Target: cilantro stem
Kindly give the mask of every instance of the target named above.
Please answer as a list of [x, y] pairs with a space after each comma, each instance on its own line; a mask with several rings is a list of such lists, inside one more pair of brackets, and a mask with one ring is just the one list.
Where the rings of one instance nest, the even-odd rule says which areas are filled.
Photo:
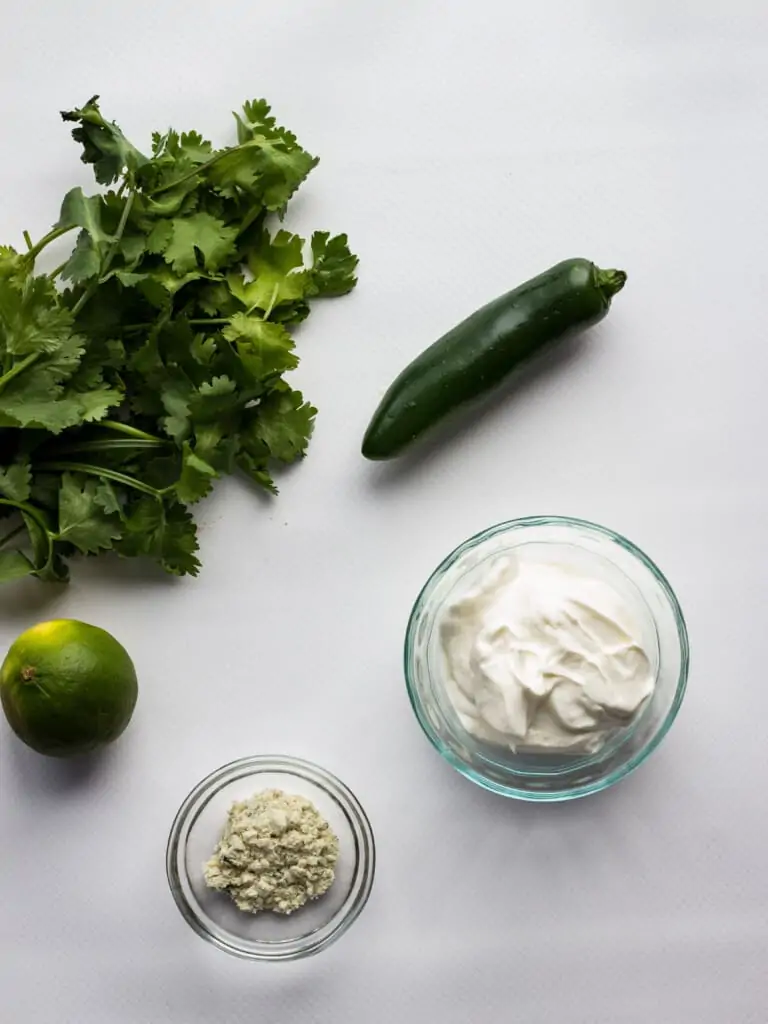
[[0, 377], [0, 392], [17, 376], [22, 373], [30, 366], [34, 364], [44, 354], [39, 351], [30, 354], [16, 364]]
[[103, 265], [100, 274], [101, 279], [105, 276], [113, 260], [122, 237], [135, 200], [136, 192], [131, 190], [122, 209], [121, 217], [115, 234], [105, 256]]
[[0, 499], [0, 505], [17, 509], [21, 513], [29, 516], [44, 533], [50, 545], [50, 533], [47, 522], [39, 510], [25, 502], [16, 502], [4, 499]]
[[[229, 318], [199, 318], [195, 319], [190, 319], [186, 322], [192, 326], [210, 326], [225, 325], [230, 323]], [[128, 324], [120, 328], [123, 332], [143, 330], [155, 326], [155, 322]]]
[[26, 529], [25, 525], [23, 522], [14, 529], [0, 539], [0, 548], [4, 547], [8, 543], [15, 537]]
[[125, 435], [133, 438], [156, 442], [167, 443], [166, 441], [132, 426], [116, 421], [106, 419], [99, 422], [99, 426]]
[[67, 455], [82, 452], [94, 452], [104, 451], [111, 452], [123, 450], [129, 450], [154, 449], [168, 446], [171, 442], [166, 442], [160, 439], [154, 439], [150, 440], [133, 438], [104, 438], [87, 441], [76, 442], [55, 448], [55, 455]]
[[[275, 284], [272, 291], [268, 305], [261, 319], [267, 321], [272, 312], [278, 295], [279, 289], [278, 284]], [[254, 306], [247, 311], [249, 315], [255, 307]]]
[[69, 261], [66, 260], [48, 274], [49, 279], [53, 280], [60, 275], [66, 266]]
[[98, 281], [96, 284], [91, 284], [83, 293], [75, 304], [71, 311], [73, 317], [76, 317], [93, 295], [98, 285]]
[[53, 461], [37, 464], [36, 468], [42, 471], [78, 472], [91, 476], [102, 477], [113, 481], [161, 500], [163, 492], [128, 475], [115, 470], [83, 463], [64, 461]]
[[116, 253], [135, 199], [136, 191], [131, 191], [126, 199], [118, 226], [112, 241], [104, 257], [97, 279], [89, 284], [72, 309], [72, 316], [76, 317], [93, 295], [97, 289], [103, 282]]
[[244, 234], [252, 225], [265, 216], [266, 212], [261, 203], [256, 203], [245, 217], [238, 231], [238, 238]]
[[33, 245], [30, 234], [27, 230], [24, 230], [22, 234], [28, 249], [30, 252], [33, 248]]
[[266, 140], [259, 138], [225, 149], [221, 150], [207, 161], [199, 165], [179, 178], [171, 182], [161, 186], [153, 190], [149, 193], [149, 197], [171, 190], [181, 184], [192, 178], [196, 177], [202, 174], [221, 159], [241, 150], [263, 145]]
[[77, 225], [67, 225], [69, 226], [58, 227], [53, 229], [47, 234], [35, 245], [30, 248], [26, 256], [30, 261], [34, 261], [37, 256], [48, 244], [68, 232], [74, 229]]
[[[51, 532], [45, 517], [39, 509], [25, 502], [18, 502], [0, 499], [0, 504], [15, 509], [22, 515], [32, 548], [34, 561], [32, 572], [40, 579], [55, 579], [62, 580], [62, 576], [56, 573], [54, 562], [55, 555], [54, 542], [56, 538]], [[38, 530], [39, 534], [34, 533], [33, 526]], [[8, 535], [2, 543], [10, 539]]]

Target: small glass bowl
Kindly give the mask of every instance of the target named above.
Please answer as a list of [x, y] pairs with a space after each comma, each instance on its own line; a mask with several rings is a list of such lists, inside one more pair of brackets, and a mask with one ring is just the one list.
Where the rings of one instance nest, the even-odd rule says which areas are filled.
[[[338, 939], [360, 915], [370, 895], [375, 871], [375, 846], [372, 828], [362, 807], [350, 790], [332, 774], [306, 761], [285, 756], [254, 756], [229, 763], [202, 780], [185, 799], [174, 821], [168, 842], [166, 865], [171, 892], [182, 915], [197, 934], [227, 952], [246, 959], [266, 961], [294, 960], [316, 954]], [[203, 869], [220, 839], [231, 804], [271, 787], [308, 798], [328, 822], [339, 840], [340, 850], [334, 883], [326, 894], [288, 916], [267, 912], [252, 914], [239, 910], [228, 895], [206, 887]]]
[[[673, 591], [657, 566], [630, 541], [603, 527], [585, 521], [563, 517], [531, 517], [498, 524], [465, 541], [442, 562], [427, 581], [411, 613], [405, 640], [405, 674], [410, 700], [423, 731], [447, 762], [476, 784], [504, 796], [533, 801], [561, 801], [584, 796], [609, 787], [640, 765], [660, 743], [676, 716], [684, 696], [689, 666], [688, 637], [683, 615]], [[524, 552], [527, 557], [567, 564], [610, 583], [634, 607], [654, 662], [656, 682], [653, 694], [633, 723], [612, 735], [596, 753], [561, 754], [522, 753], [478, 740], [464, 729], [444, 688], [438, 624], [444, 610], [483, 572], [486, 563], [504, 554]]]

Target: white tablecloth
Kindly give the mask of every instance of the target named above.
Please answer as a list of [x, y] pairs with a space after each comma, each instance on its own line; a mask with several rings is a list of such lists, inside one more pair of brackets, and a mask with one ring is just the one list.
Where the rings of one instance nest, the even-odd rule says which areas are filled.
[[[111, 629], [135, 656], [142, 688], [135, 719], [122, 741], [101, 760], [63, 763], [37, 757], [0, 725], [0, 1017], [9, 1024], [271, 1024], [520, 1021], [529, 1024], [764, 1024], [768, 1019], [768, 779], [766, 392], [768, 382], [768, 12], [765, 4], [474, 0], [230, 0], [133, 0], [129, 4], [31, 1], [4, 5], [0, 41], [0, 241], [20, 243], [22, 228], [39, 238], [56, 218], [64, 191], [91, 178], [57, 113], [100, 92], [104, 111], [140, 143], [169, 124], [230, 139], [229, 110], [262, 94], [321, 162], [297, 200], [290, 226], [347, 231], [361, 261], [359, 289], [350, 298], [323, 304], [301, 330], [299, 383], [321, 409], [308, 461], [283, 477], [280, 499], [266, 502], [232, 479], [200, 511], [204, 571], [198, 581], [163, 580], [147, 566], [88, 560], [64, 591], [31, 582], [0, 591], [1, 647], [38, 618], [77, 617]], [[453, 773], [429, 746], [412, 718], [401, 675], [401, 642], [410, 605], [431, 569], [458, 541], [497, 520], [538, 513], [574, 514], [628, 534], [666, 570], [688, 617], [694, 656], [688, 696], [668, 739], [640, 771], [607, 793], [568, 805], [533, 806], [491, 797]], [[315, 760], [339, 774], [366, 804], [378, 836], [379, 870], [369, 907], [346, 937], [313, 961], [267, 967], [230, 958], [195, 937], [170, 899], [164, 872], [164, 841], [177, 806], [196, 780], [227, 760], [257, 752], [287, 752]], [[363, 463], [358, 444], [370, 413], [391, 377], [424, 346], [478, 305], [562, 258], [575, 255], [628, 269], [629, 281], [608, 318], [576, 351], [530, 373], [524, 386], [418, 459], [384, 468]]]

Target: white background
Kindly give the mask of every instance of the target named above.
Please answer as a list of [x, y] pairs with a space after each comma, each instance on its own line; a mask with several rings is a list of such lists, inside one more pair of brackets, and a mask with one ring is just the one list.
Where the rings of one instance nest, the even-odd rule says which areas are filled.
[[[0, 592], [0, 644], [41, 618], [75, 616], [111, 629], [134, 655], [142, 688], [135, 718], [124, 739], [99, 760], [63, 764], [35, 756], [0, 722], [0, 1016], [13, 1024], [272, 1024], [519, 1021], [529, 1024], [764, 1024], [768, 1019], [768, 778], [766, 394], [768, 382], [768, 12], [765, 3], [460, 0], [133, 0], [129, 3], [4, 3], [0, 47], [0, 241], [20, 244], [22, 228], [39, 238], [56, 219], [63, 192], [90, 179], [57, 113], [101, 92], [103, 108], [141, 148], [154, 128], [197, 128], [221, 142], [231, 139], [230, 109], [262, 94], [321, 162], [297, 200], [291, 226], [347, 231], [361, 261], [359, 289], [350, 297], [319, 306], [301, 332], [299, 383], [321, 410], [309, 458], [283, 479], [279, 500], [264, 501], [236, 481], [225, 481], [199, 513], [204, 571], [198, 581], [168, 581], [143, 564], [77, 563], [69, 589], [23, 584]], [[607, 793], [568, 805], [535, 807], [488, 796], [443, 765], [412, 720], [401, 673], [401, 642], [411, 602], [434, 565], [465, 536], [502, 519], [541, 512], [588, 517], [628, 535], [665, 569], [689, 619], [693, 656], [689, 691], [679, 719], [662, 747], [636, 774]], [[192, 784], [225, 761], [256, 752], [286, 752], [313, 759], [339, 774], [359, 794], [376, 828], [380, 868], [369, 907], [347, 937], [313, 961], [269, 967], [238, 961], [206, 945], [183, 923], [166, 888], [163, 851], [172, 816]], [[533, 369], [511, 395], [415, 459], [382, 468], [362, 461], [358, 441], [381, 392], [410, 358], [475, 307], [562, 258], [578, 255], [627, 269], [630, 279], [607, 320], [578, 346]]]

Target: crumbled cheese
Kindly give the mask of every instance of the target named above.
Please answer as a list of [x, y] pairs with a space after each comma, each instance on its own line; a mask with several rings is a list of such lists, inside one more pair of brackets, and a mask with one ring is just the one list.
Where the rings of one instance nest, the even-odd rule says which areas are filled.
[[203, 868], [208, 887], [228, 893], [241, 910], [252, 913], [268, 910], [282, 914], [291, 914], [307, 902], [323, 895], [332, 885], [339, 854], [339, 842], [328, 823], [308, 799], [275, 789], [259, 792], [249, 799], [232, 805], [224, 831], [213, 855]]

